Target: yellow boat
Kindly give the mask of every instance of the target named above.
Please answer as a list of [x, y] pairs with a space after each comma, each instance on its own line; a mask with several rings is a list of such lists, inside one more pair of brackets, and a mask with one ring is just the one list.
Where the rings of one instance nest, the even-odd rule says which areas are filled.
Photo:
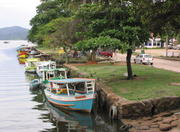
[[21, 54], [23, 55], [19, 55], [18, 58], [27, 58], [29, 56], [26, 54]]
[[26, 60], [26, 58], [18, 58], [20, 64], [25, 64]]

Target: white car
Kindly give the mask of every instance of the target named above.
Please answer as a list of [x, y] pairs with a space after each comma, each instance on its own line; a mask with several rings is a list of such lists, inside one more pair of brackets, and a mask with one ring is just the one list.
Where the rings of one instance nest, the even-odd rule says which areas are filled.
[[136, 57], [134, 60], [134, 63], [141, 64], [149, 64], [153, 65], [153, 57], [151, 55], [147, 54], [140, 54], [137, 56]]

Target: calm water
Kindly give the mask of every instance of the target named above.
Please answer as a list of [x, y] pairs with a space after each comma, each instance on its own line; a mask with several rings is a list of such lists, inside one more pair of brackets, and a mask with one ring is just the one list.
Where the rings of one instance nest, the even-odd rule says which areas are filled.
[[65, 110], [60, 110], [47, 103], [41, 91], [37, 92], [33, 92], [29, 91], [29, 81], [35, 76], [25, 75], [24, 70], [24, 66], [19, 64], [16, 55], [17, 55], [16, 50], [16, 46], [27, 43], [26, 41], [11, 41], [10, 40], [8, 44], [4, 44], [3, 41], [0, 41], [0, 114], [0, 132], [118, 132], [120, 126], [118, 122], [112, 122], [105, 118], [101, 116], [97, 115], [92, 115], [74, 112], [64, 111]]

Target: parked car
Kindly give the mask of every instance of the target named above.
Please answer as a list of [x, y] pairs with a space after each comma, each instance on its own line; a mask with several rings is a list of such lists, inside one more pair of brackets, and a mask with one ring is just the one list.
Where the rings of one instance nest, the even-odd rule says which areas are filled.
[[134, 60], [134, 63], [141, 64], [149, 64], [153, 65], [153, 57], [151, 55], [147, 54], [139, 54], [139, 56], [138, 54]]
[[168, 49], [173, 49], [175, 47], [172, 45], [168, 45]]
[[180, 44], [175, 46], [174, 47], [175, 50], [180, 50]]
[[105, 56], [108, 57], [112, 57], [113, 53], [110, 51], [99, 51], [99, 55]]

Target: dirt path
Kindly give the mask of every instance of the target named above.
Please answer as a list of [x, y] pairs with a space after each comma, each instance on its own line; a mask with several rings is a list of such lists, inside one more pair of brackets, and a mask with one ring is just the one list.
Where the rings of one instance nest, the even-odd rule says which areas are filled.
[[180, 61], [174, 61], [166, 60], [162, 59], [154, 58], [154, 66], [153, 64], [154, 67], [168, 70], [176, 72], [179, 72], [180, 74]]

